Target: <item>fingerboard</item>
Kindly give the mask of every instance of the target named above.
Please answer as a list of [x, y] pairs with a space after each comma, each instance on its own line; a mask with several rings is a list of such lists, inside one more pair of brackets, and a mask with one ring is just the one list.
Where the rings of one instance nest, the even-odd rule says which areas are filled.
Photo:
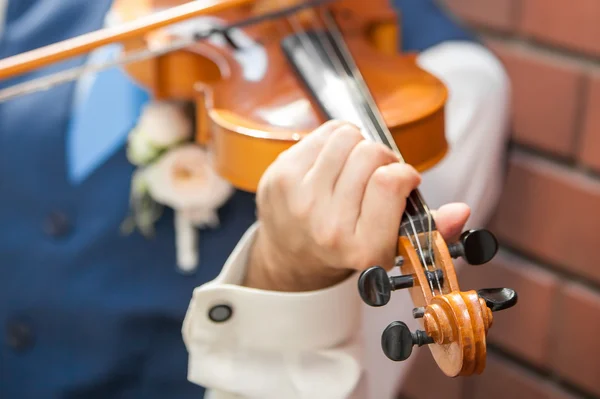
[[[384, 144], [403, 158], [369, 91], [353, 61], [350, 53], [344, 43], [340, 43], [341, 35], [336, 35], [334, 30], [329, 29], [325, 31], [305, 31], [287, 36], [281, 43], [282, 49], [298, 78], [311, 94], [323, 115], [328, 119], [336, 119], [349, 121], [359, 127], [365, 139]], [[435, 224], [430, 215], [429, 210], [418, 190], [413, 190], [407, 199], [406, 208], [400, 224], [399, 234], [404, 235], [427, 232], [435, 229]]]

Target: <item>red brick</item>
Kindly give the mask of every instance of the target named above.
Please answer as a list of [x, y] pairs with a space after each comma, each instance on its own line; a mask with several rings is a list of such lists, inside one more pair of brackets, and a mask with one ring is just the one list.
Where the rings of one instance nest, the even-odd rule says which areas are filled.
[[568, 284], [564, 289], [562, 300], [556, 310], [558, 320], [555, 340], [551, 356], [553, 368], [560, 374], [578, 386], [589, 392], [600, 395], [600, 343], [598, 336], [600, 329], [600, 295], [576, 284]]
[[546, 368], [549, 362], [550, 338], [548, 331], [550, 331], [553, 312], [552, 301], [557, 289], [558, 281], [554, 274], [516, 257], [500, 252], [493, 261], [482, 267], [463, 267], [459, 277], [462, 290], [498, 287], [505, 287], [514, 289], [518, 295], [518, 303], [513, 308], [494, 313], [494, 320], [488, 335], [490, 341], [506, 350], [523, 359], [542, 368]]
[[507, 32], [516, 29], [515, 8], [519, 3], [515, 0], [444, 0], [450, 10], [465, 21], [477, 25], [484, 26], [498, 30]]
[[530, 146], [561, 156], [570, 157], [574, 155], [575, 148], [576, 121], [583, 84], [583, 74], [578, 66], [553, 57], [546, 56], [513, 46], [504, 45], [494, 42], [492, 48], [505, 65], [511, 79], [513, 94], [513, 137], [515, 141]]
[[433, 398], [456, 399], [463, 399], [462, 387], [464, 380], [463, 378], [450, 378], [441, 372], [433, 359], [429, 350], [425, 346], [419, 348], [415, 347], [411, 356], [416, 358], [413, 363], [400, 388], [399, 395], [412, 399], [426, 399]]
[[525, 253], [600, 283], [600, 255], [598, 237], [598, 226], [600, 226], [600, 182], [540, 158], [516, 152], [511, 155], [510, 164], [502, 197], [490, 227], [496, 233], [502, 242]]
[[600, 2], [596, 0], [524, 0], [521, 17], [520, 30], [525, 34], [547, 43], [565, 47], [569, 49], [586, 53], [595, 56], [600, 55]]
[[480, 376], [469, 379], [465, 387], [465, 399], [478, 399], [482, 398], [489, 399], [523, 398], [530, 399], [575, 399], [555, 385], [529, 372], [525, 369], [513, 363], [502, 359], [497, 356], [488, 356], [487, 368]]
[[600, 73], [590, 80], [589, 88], [588, 92], [582, 138], [579, 150], [579, 158], [583, 163], [599, 172], [600, 170]]

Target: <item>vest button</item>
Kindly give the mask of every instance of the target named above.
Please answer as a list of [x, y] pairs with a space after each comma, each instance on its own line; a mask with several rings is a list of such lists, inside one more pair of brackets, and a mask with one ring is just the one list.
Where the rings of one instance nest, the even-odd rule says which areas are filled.
[[29, 326], [22, 322], [14, 321], [7, 324], [6, 332], [6, 336], [7, 344], [17, 352], [22, 352], [30, 348], [33, 344], [34, 338], [33, 333]]
[[67, 234], [70, 230], [70, 223], [67, 215], [59, 211], [52, 211], [47, 217], [44, 223], [44, 232], [48, 235], [54, 237], [61, 237]]
[[232, 315], [233, 311], [231, 307], [223, 304], [224, 305], [217, 305], [211, 308], [208, 315], [210, 319], [214, 322], [224, 322], [228, 320]]

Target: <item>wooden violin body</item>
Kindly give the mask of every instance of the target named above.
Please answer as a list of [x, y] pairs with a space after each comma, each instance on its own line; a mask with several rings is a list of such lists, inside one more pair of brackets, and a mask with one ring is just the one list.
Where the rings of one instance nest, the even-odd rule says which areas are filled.
[[[229, 46], [223, 47], [204, 41], [182, 50], [133, 65], [126, 70], [141, 84], [152, 92], [155, 98], [193, 101], [196, 106], [197, 140], [211, 147], [217, 172], [239, 189], [254, 192], [262, 174], [278, 155], [327, 120], [296, 77], [281, 49], [280, 40], [287, 35], [294, 35], [293, 23], [302, 24], [305, 30], [322, 28], [311, 23], [310, 15], [305, 14], [294, 22], [274, 21], [268, 27], [258, 26], [232, 33], [231, 38], [243, 37], [242, 49], [235, 51]], [[345, 38], [394, 138], [406, 161], [422, 171], [436, 164], [446, 153], [444, 109], [447, 93], [445, 86], [435, 77], [418, 67], [413, 55], [398, 55], [395, 37], [397, 16], [384, 1], [370, 1], [368, 7], [363, 0], [341, 0], [331, 4]], [[177, 33], [164, 32], [128, 43], [129, 48], [155, 46], [164, 41], [177, 40]], [[225, 24], [257, 12], [256, 7], [213, 15]], [[133, 11], [123, 8], [122, 15], [133, 16]], [[263, 11], [267, 4], [263, 1], [259, 10]]]
[[[366, 138], [380, 142], [396, 152], [404, 161], [423, 171], [437, 164], [447, 152], [444, 109], [448, 95], [446, 87], [439, 79], [418, 67], [415, 55], [398, 53], [398, 15], [385, 0], [337, 0], [291, 12], [298, 0], [195, 0], [189, 3], [178, 0], [117, 0], [113, 9], [122, 25], [49, 46], [0, 61], [0, 79], [92, 50], [108, 43], [121, 42], [126, 51], [161, 49], [188, 37], [189, 44], [124, 66], [129, 75], [157, 99], [190, 102], [195, 110], [196, 142], [210, 149], [216, 171], [238, 189], [254, 192], [263, 173], [278, 156], [328, 119], [343, 119], [357, 124]], [[375, 266], [363, 271], [357, 285], [363, 301], [371, 306], [385, 306], [394, 290], [409, 289], [415, 306], [413, 312], [424, 330], [411, 333], [403, 322], [392, 322], [382, 335], [382, 349], [391, 360], [399, 361], [407, 359], [414, 345], [428, 345], [440, 369], [450, 377], [480, 374], [485, 368], [487, 333], [492, 324], [492, 312], [509, 308], [517, 303], [517, 294], [506, 287], [463, 292], [459, 287], [452, 259], [462, 257], [470, 264], [485, 264], [495, 255], [499, 243], [487, 230], [471, 230], [462, 234], [458, 242], [447, 245], [436, 228], [431, 212], [416, 189], [409, 195], [400, 225], [397, 252], [401, 276], [388, 276], [388, 270]], [[232, 25], [268, 14], [271, 18], [236, 29]], [[208, 28], [218, 31], [210, 40], [196, 40], [196, 30], [204, 34]], [[273, 18], [278, 9], [287, 12], [283, 18]]]

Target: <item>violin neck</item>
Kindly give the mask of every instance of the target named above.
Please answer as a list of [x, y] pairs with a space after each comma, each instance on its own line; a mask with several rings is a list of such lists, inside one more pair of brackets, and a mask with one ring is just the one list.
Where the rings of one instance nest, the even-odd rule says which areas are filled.
[[290, 64], [294, 69], [299, 79], [303, 84], [327, 119], [336, 119], [348, 121], [359, 127], [367, 139], [384, 144], [402, 157], [370, 92], [344, 43], [340, 44], [341, 34], [339, 40], [330, 30], [322, 29], [294, 33], [283, 40], [281, 46]]
[[[366, 139], [384, 144], [398, 154], [403, 163], [403, 158], [388, 128], [341, 35], [333, 19], [325, 15], [324, 17], [326, 28], [297, 32], [285, 38], [281, 44], [283, 51], [298, 77], [312, 97], [322, 113], [329, 119], [336, 119], [348, 121], [359, 127]], [[428, 232], [436, 228], [429, 209], [418, 190], [414, 190], [409, 195], [400, 227], [400, 235]]]

